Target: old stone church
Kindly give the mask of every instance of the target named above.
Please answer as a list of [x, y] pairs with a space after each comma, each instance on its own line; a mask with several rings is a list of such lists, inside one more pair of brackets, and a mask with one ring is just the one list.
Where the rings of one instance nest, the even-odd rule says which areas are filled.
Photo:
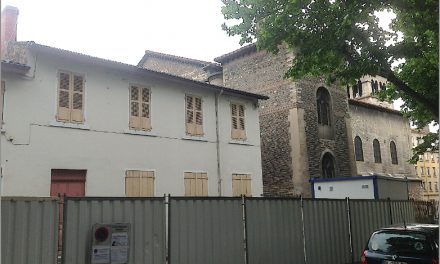
[[378, 175], [392, 177], [415, 177], [414, 168], [407, 161], [411, 156], [410, 139], [411, 132], [408, 120], [388, 102], [381, 102], [374, 97], [374, 93], [385, 88], [386, 80], [379, 76], [364, 76], [354, 87], [344, 88], [335, 85], [327, 86], [322, 78], [305, 78], [295, 81], [283, 78], [292, 61], [293, 53], [283, 47], [277, 55], [257, 50], [256, 45], [252, 44], [215, 58], [213, 63], [149, 51], [146, 51], [138, 66], [183, 77], [269, 96], [269, 100], [261, 102], [260, 107], [261, 144], [264, 194], [272, 196], [283, 196], [302, 195], [309, 198], [311, 194], [310, 178], [324, 178], [347, 177], [361, 175]]

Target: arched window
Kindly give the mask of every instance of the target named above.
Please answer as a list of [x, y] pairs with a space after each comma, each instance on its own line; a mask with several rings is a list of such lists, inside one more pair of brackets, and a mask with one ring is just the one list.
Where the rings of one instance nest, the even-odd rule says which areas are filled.
[[357, 83], [358, 89], [358, 93], [361, 98], [362, 96], [362, 83], [359, 79]]
[[335, 176], [335, 172], [334, 159], [332, 155], [328, 152], [326, 153], [325, 153], [322, 159], [322, 177], [325, 178], [334, 178]]
[[373, 140], [373, 145], [374, 159], [375, 163], [381, 163], [381, 157], [380, 144], [378, 140], [376, 139]]
[[355, 145], [355, 157], [356, 161], [364, 161], [363, 154], [362, 141], [359, 136], [356, 136], [354, 141]]
[[392, 140], [390, 143], [390, 151], [392, 164], [398, 164], [397, 153], [396, 146], [394, 142]]
[[331, 126], [330, 109], [330, 96], [328, 92], [325, 88], [321, 87], [319, 87], [317, 91], [317, 104], [318, 120], [318, 124], [322, 125]]

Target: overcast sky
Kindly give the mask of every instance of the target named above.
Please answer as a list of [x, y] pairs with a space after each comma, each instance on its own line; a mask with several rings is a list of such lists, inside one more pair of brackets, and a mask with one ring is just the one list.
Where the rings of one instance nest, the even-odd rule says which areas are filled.
[[137, 64], [146, 50], [150, 50], [160, 52], [202, 60], [211, 61], [216, 57], [236, 49], [240, 47], [238, 37], [230, 37], [220, 28], [224, 20], [221, 11], [222, 4], [220, 0], [129, 0], [122, 1], [108, 0], [77, 0], [73, 1], [57, 0], [2, 0], [1, 4], [2, 10], [7, 4], [19, 8], [18, 27], [18, 41], [34, 41], [38, 43], [131, 64]]

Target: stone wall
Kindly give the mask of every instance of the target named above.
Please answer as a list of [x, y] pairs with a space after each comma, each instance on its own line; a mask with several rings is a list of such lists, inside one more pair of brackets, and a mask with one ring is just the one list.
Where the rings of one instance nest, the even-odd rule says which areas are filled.
[[170, 59], [163, 57], [150, 56], [143, 64], [142, 67], [148, 69], [152, 70], [166, 73], [186, 78], [204, 82], [207, 81], [208, 76], [204, 70], [202, 65], [182, 62], [177, 60]]
[[[346, 120], [348, 108], [347, 100], [345, 91], [335, 85], [330, 86], [326, 85], [323, 79], [319, 78], [305, 78], [297, 82], [297, 87], [300, 88], [302, 102], [301, 106], [305, 111], [305, 132], [307, 135], [306, 143], [309, 157], [309, 172], [311, 178], [321, 177], [321, 165], [322, 157], [325, 152], [330, 152], [333, 156], [335, 160], [335, 177], [341, 177], [350, 176], [350, 161], [347, 137]], [[316, 92], [319, 87], [323, 87], [327, 89], [330, 94], [331, 100], [331, 116], [333, 132], [333, 139], [320, 139], [318, 132], [318, 120], [317, 111]]]
[[[350, 160], [347, 137], [346, 121], [348, 108], [346, 91], [335, 86], [327, 87], [321, 78], [305, 78], [295, 82], [283, 78], [291, 63], [294, 55], [287, 49], [282, 47], [277, 55], [261, 51], [251, 53], [223, 64], [223, 78], [225, 86], [229, 87], [267, 95], [271, 99], [260, 102], [260, 121], [261, 129], [264, 194], [268, 196], [303, 195], [307, 197], [311, 196], [310, 177], [321, 177], [321, 160], [324, 153], [329, 152], [335, 157], [336, 177], [350, 176]], [[316, 97], [316, 90], [322, 86], [327, 88], [332, 98], [332, 106], [333, 138], [329, 140], [319, 139], [318, 132]]]
[[[352, 135], [353, 139], [358, 135], [362, 141], [364, 161], [356, 161], [358, 175], [368, 175], [373, 173], [380, 174], [392, 174], [400, 176], [415, 176], [414, 168], [408, 161], [411, 155], [411, 132], [408, 120], [401, 115], [398, 111], [388, 110], [366, 105], [363, 105], [350, 101], [350, 112], [352, 123]], [[373, 140], [378, 139], [380, 145], [382, 163], [374, 163]], [[391, 140], [395, 142], [397, 150], [398, 164], [391, 164], [390, 143]]]
[[287, 50], [283, 50], [277, 55], [270, 54], [264, 51], [255, 52], [240, 58], [231, 61], [223, 65], [223, 81], [225, 86], [237, 89], [263, 94], [269, 96], [270, 100], [260, 101], [260, 117], [262, 154], [263, 186], [264, 195], [269, 196], [285, 196], [293, 194], [292, 167], [290, 136], [289, 110], [292, 106], [291, 93], [292, 95], [292, 83], [282, 78], [291, 62], [291, 57]]

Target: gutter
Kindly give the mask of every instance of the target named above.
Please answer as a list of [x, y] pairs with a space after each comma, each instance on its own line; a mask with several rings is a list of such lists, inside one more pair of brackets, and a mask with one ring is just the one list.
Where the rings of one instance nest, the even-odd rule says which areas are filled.
[[217, 94], [216, 92], [215, 97], [215, 106], [216, 126], [216, 141], [217, 167], [217, 171], [218, 191], [218, 197], [222, 196], [222, 190], [221, 183], [222, 185], [221, 170], [220, 149], [219, 126], [219, 114], [218, 116], [219, 108], [219, 98], [222, 94], [223, 93], [223, 89]]

